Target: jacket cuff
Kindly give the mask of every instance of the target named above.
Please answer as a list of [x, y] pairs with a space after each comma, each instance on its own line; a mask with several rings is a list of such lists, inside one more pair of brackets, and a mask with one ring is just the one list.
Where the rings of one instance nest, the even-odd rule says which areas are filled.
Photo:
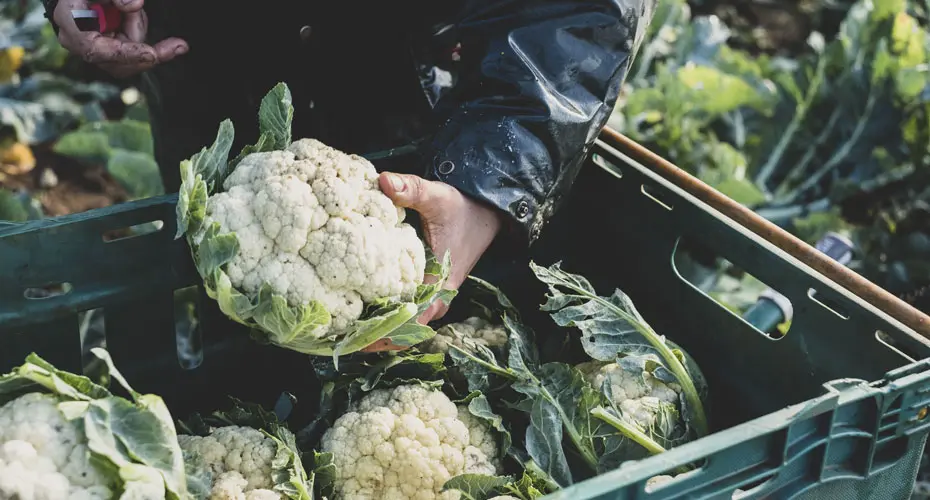
[[497, 239], [508, 247], [516, 246], [524, 249], [538, 238], [543, 225], [550, 213], [547, 193], [543, 186], [551, 185], [547, 178], [551, 175], [549, 154], [536, 137], [514, 131], [516, 127], [505, 120], [481, 121], [465, 116], [460, 119], [453, 119], [446, 124], [427, 147], [425, 158], [427, 165], [426, 178], [449, 184], [467, 196], [498, 210], [502, 216], [503, 223]]
[[53, 15], [56, 8], [59, 0], [42, 0], [45, 10], [45, 16], [48, 20], [57, 36], [59, 32], [59, 27], [54, 21]]

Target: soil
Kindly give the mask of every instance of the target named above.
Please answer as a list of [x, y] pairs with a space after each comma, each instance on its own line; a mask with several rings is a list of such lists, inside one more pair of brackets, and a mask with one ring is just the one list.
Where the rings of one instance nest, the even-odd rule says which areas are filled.
[[[82, 212], [124, 202], [128, 199], [126, 192], [120, 184], [110, 176], [102, 165], [85, 165], [72, 159], [58, 155], [50, 150], [51, 144], [44, 144], [33, 147], [33, 152], [36, 158], [36, 167], [27, 173], [15, 176], [4, 176], [0, 185], [13, 190], [25, 190], [34, 194], [40, 202], [46, 216], [57, 216]], [[48, 178], [47, 169], [52, 171], [56, 180], [51, 186], [43, 186], [43, 177]]]
[[[128, 199], [126, 191], [114, 178], [110, 176], [103, 165], [89, 165], [65, 156], [59, 155], [52, 151], [53, 142], [31, 146], [32, 152], [36, 160], [35, 167], [28, 172], [18, 175], [3, 174], [3, 170], [0, 166], [0, 187], [16, 190], [27, 190], [41, 203], [45, 216], [50, 217], [82, 212], [124, 202]], [[105, 82], [125, 88], [128, 82], [114, 80], [97, 68], [72, 60], [67, 63], [63, 69], [64, 74], [78, 81], [89, 82]], [[125, 104], [118, 98], [108, 102], [101, 103], [105, 114], [110, 119], [120, 119], [126, 111]], [[47, 170], [51, 171], [54, 175], [48, 175]], [[54, 182], [48, 183], [49, 178]]]

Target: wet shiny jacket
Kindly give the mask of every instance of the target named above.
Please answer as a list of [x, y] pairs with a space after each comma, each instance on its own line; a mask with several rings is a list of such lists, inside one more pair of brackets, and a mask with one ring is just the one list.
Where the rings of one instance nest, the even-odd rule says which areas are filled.
[[178, 189], [178, 163], [212, 142], [221, 119], [232, 118], [236, 131], [234, 150], [257, 139], [256, 115], [261, 97], [279, 81], [287, 82], [294, 96], [294, 137], [315, 137], [334, 147], [370, 157], [380, 169], [407, 172], [442, 181], [509, 214], [511, 232], [524, 245], [532, 242], [570, 188], [586, 152], [611, 113], [638, 42], [652, 17], [653, 0], [487, 0], [415, 0], [379, 1], [265, 0], [260, 2], [205, 0], [146, 0], [150, 40], [179, 35], [190, 43], [190, 53], [143, 75], [143, 87], [150, 102], [157, 156], [168, 190]]

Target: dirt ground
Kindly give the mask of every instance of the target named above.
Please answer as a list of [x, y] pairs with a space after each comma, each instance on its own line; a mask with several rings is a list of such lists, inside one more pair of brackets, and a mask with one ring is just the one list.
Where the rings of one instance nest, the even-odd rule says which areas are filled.
[[[26, 190], [35, 194], [42, 205], [46, 216], [56, 216], [81, 212], [127, 201], [127, 194], [123, 187], [110, 176], [103, 165], [88, 166], [66, 157], [59, 156], [50, 150], [50, 145], [46, 144], [33, 148], [36, 159], [36, 167], [28, 173], [14, 176], [5, 176], [0, 185], [15, 190]], [[45, 170], [50, 170], [55, 175], [49, 175]]]
[[735, 32], [730, 42], [732, 46], [756, 54], [795, 56], [808, 50], [806, 40], [812, 31], [818, 31], [828, 40], [836, 34], [851, 3], [843, 0], [828, 3], [821, 0], [689, 0], [693, 15], [716, 15]]

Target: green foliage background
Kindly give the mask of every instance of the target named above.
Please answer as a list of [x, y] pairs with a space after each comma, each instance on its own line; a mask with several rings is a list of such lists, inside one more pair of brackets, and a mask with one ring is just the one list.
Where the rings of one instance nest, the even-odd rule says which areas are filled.
[[[811, 32], [805, 49], [791, 58], [783, 55], [754, 55], [733, 46], [745, 44], [745, 38], [713, 16], [691, 16], [691, 6], [683, 0], [662, 0], [609, 125], [637, 141], [768, 219], [812, 244], [830, 230], [852, 237], [858, 250], [851, 267], [890, 291], [923, 306], [921, 291], [930, 284], [930, 227], [928, 167], [930, 163], [930, 34], [927, 30], [927, 4], [897, 0], [858, 1], [850, 5], [836, 32], [828, 38], [816, 31]], [[742, 310], [754, 301], [756, 294], [726, 294], [735, 309]], [[721, 278], [707, 285], [708, 290], [733, 291], [730, 277], [720, 268]], [[759, 288], [752, 278], [736, 275], [746, 288]]]

